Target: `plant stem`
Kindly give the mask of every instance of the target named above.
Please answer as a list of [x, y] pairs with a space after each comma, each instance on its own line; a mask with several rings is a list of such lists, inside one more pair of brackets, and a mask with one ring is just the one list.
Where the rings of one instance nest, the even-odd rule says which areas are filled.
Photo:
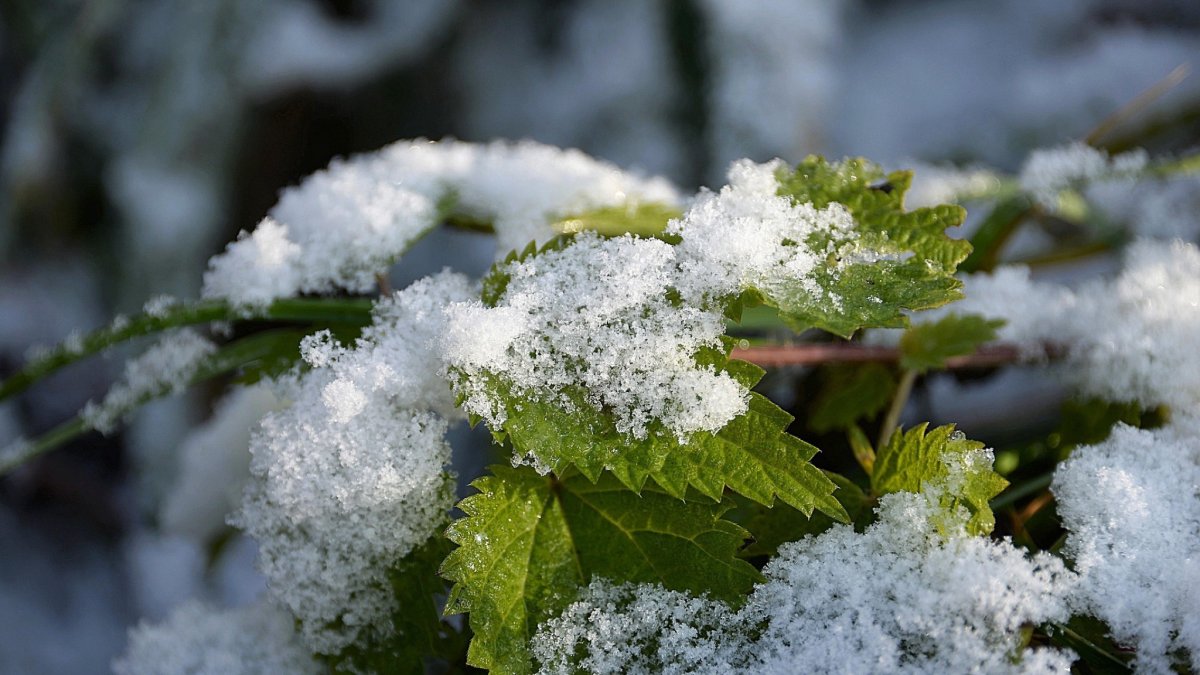
[[[833, 363], [898, 362], [902, 354], [898, 348], [869, 345], [853, 342], [835, 343], [809, 343], [790, 345], [765, 345], [734, 348], [730, 357], [765, 367], [820, 365]], [[1013, 344], [999, 343], [982, 347], [970, 354], [948, 358], [945, 363], [945, 369], [986, 368], [1012, 364], [1026, 359], [1027, 351]], [[1042, 350], [1048, 358], [1058, 358], [1066, 351], [1060, 344], [1042, 344]]]
[[897, 389], [880, 429], [879, 438], [876, 447], [883, 448], [898, 427], [901, 414], [909, 398], [918, 374], [917, 370], [906, 369], [901, 376]]
[[[231, 372], [269, 356], [277, 350], [282, 341], [294, 340], [293, 344], [303, 338], [304, 331], [281, 330], [257, 333], [222, 347], [187, 381], [188, 386]], [[23, 463], [49, 452], [93, 430], [91, 425], [80, 415], [35, 439], [27, 442], [18, 442], [0, 451], [0, 476], [4, 475]], [[158, 390], [146, 394], [122, 411], [122, 417], [151, 400], [170, 394], [174, 389], [166, 386]]]
[[70, 339], [32, 360], [22, 369], [0, 384], [0, 401], [24, 391], [38, 381], [66, 366], [129, 340], [178, 327], [215, 322], [257, 319], [366, 325], [370, 320], [371, 301], [366, 299], [320, 299], [295, 298], [276, 301], [263, 310], [248, 312], [235, 308], [222, 301], [208, 301], [172, 306], [157, 314], [142, 314], [95, 331], [80, 338]]

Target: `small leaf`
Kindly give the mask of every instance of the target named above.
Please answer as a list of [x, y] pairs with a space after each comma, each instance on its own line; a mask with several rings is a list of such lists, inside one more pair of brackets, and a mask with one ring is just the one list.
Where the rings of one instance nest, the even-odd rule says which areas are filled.
[[467, 612], [475, 635], [468, 652], [468, 664], [507, 673], [526, 673], [532, 670], [527, 645], [539, 623], [562, 610], [573, 600], [579, 588], [597, 576], [621, 582], [659, 583], [669, 588], [731, 600], [741, 600], [760, 577], [754, 568], [736, 557], [746, 532], [720, 516], [727, 508], [713, 502], [682, 502], [650, 484], [638, 496], [607, 474], [594, 483], [578, 473], [561, 479], [539, 475], [531, 469], [494, 466], [492, 474], [472, 483], [479, 493], [464, 499], [458, 507], [468, 515], [452, 524], [446, 536], [459, 545], [443, 564], [442, 575], [455, 582], [445, 612]]
[[958, 264], [970, 254], [970, 243], [946, 236], [945, 229], [960, 225], [965, 214], [961, 207], [946, 205], [904, 212], [902, 198], [912, 179], [909, 172], [884, 173], [878, 167], [862, 159], [849, 159], [834, 164], [810, 155], [793, 170], [779, 172], [779, 194], [798, 204], [809, 203], [820, 210], [835, 202], [843, 205], [855, 219], [855, 230], [847, 235], [821, 234], [804, 243], [814, 251], [839, 250], [848, 246], [856, 254], [844, 260], [833, 254], [813, 272], [813, 279], [825, 293], [819, 298], [803, 289], [773, 289], [764, 295], [764, 302], [780, 309], [781, 316], [797, 331], [814, 327], [847, 337], [863, 327], [904, 327], [908, 323], [903, 311], [932, 308], [960, 298], [961, 283], [953, 275]]
[[927, 431], [927, 424], [921, 424], [907, 431], [897, 431], [883, 448], [878, 449], [871, 478], [872, 492], [877, 496], [895, 492], [924, 493], [929, 486], [936, 486], [947, 491], [941, 502], [951, 516], [959, 506], [965, 507], [970, 515], [965, 527], [973, 534], [989, 534], [996, 523], [988, 502], [1007, 486], [1007, 481], [992, 470], [991, 464], [982, 453], [984, 444], [967, 439], [950, 424]]
[[978, 315], [952, 313], [934, 322], [925, 323], [910, 327], [902, 336], [899, 344], [902, 354], [900, 363], [903, 368], [923, 372], [927, 370], [944, 368], [947, 358], [971, 354], [980, 346], [995, 339], [997, 330], [1006, 322], [1002, 320], [990, 320]]

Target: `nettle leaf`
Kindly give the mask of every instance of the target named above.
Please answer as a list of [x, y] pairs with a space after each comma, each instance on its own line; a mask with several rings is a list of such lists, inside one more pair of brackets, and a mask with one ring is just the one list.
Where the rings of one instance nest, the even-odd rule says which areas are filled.
[[592, 231], [607, 237], [629, 234], [650, 237], [662, 237], [669, 221], [680, 217], [683, 213], [678, 207], [659, 203], [631, 203], [629, 204], [595, 209], [580, 213], [565, 216], [552, 224], [552, 228], [559, 234], [574, 234], [585, 231]]
[[[570, 407], [515, 391], [500, 377], [491, 377], [489, 384], [506, 406], [506, 420], [502, 430], [493, 430], [497, 440], [509, 440], [519, 455], [531, 455], [557, 474], [575, 467], [591, 480], [598, 480], [604, 471], [611, 471], [627, 488], [639, 492], [650, 478], [670, 495], [683, 500], [689, 488], [718, 501], [727, 487], [766, 506], [774, 503], [776, 497], [809, 515], [815, 508], [843, 522], [849, 518], [833, 494], [836, 486], [810, 462], [818, 449], [784, 432], [795, 418], [761, 395], [751, 391], [748, 411], [730, 422], [717, 433], [696, 432], [684, 441], [655, 423], [643, 439], [620, 432], [612, 416], [590, 404], [581, 388], [565, 388], [558, 393], [570, 400]], [[763, 373], [758, 367], [704, 351], [696, 357], [702, 363], [723, 359], [722, 369], [745, 386], [751, 387]]]
[[712, 501], [680, 501], [651, 483], [636, 495], [607, 473], [595, 482], [577, 473], [561, 478], [543, 476], [526, 467], [516, 468], [500, 465], [472, 484], [480, 492], [463, 500], [458, 507], [468, 516], [453, 523], [445, 534], [459, 546], [443, 563], [442, 575], [454, 582], [446, 608], [446, 614], [466, 612], [475, 635], [468, 650], [468, 664], [505, 673], [527, 673], [532, 667], [527, 646], [539, 623], [559, 613], [573, 600], [579, 588], [596, 576], [623, 582], [659, 583], [669, 588], [734, 601], [743, 599], [761, 575], [736, 555], [748, 533], [721, 517], [728, 507]]
[[849, 250], [845, 260], [831, 254], [828, 260], [814, 272], [814, 280], [830, 297], [815, 298], [803, 289], [774, 289], [763, 294], [765, 302], [780, 309], [781, 316], [797, 331], [815, 327], [846, 337], [865, 327], [904, 327], [908, 323], [903, 311], [933, 308], [960, 298], [961, 283], [953, 277], [957, 265], [970, 254], [970, 243], [948, 237], [944, 230], [961, 224], [965, 213], [961, 207], [946, 205], [904, 212], [903, 197], [911, 182], [911, 173], [902, 171], [885, 174], [878, 166], [859, 158], [832, 163], [811, 155], [791, 171], [783, 169], [779, 174], [779, 195], [823, 209], [835, 201], [845, 206], [857, 222], [853, 239], [833, 240], [829, 234], [815, 234], [806, 244], [814, 250]]
[[899, 346], [902, 353], [900, 363], [903, 368], [920, 371], [943, 368], [949, 358], [973, 353], [979, 346], [995, 339], [999, 328], [1005, 324], [1004, 320], [990, 319], [977, 315], [952, 313], [936, 321], [912, 326], [902, 335]]
[[446, 585], [438, 573], [439, 566], [451, 550], [450, 541], [436, 535], [406, 556], [388, 573], [398, 609], [392, 615], [393, 634], [384, 640], [371, 636], [352, 645], [340, 654], [326, 659], [335, 672], [358, 673], [365, 672], [423, 674], [425, 661], [432, 659], [451, 661], [459, 656], [464, 637], [445, 622], [439, 610], [439, 600], [446, 594]]
[[820, 434], [839, 429], [847, 429], [861, 419], [873, 417], [885, 408], [894, 395], [897, 382], [892, 368], [879, 363], [843, 364], [827, 366], [823, 369], [823, 384], [810, 409], [809, 426]]
[[961, 506], [966, 508], [970, 515], [966, 528], [973, 534], [989, 534], [996, 523], [988, 502], [1007, 486], [1008, 482], [993, 470], [990, 462], [980, 461], [978, 453], [984, 449], [984, 444], [968, 439], [950, 424], [927, 431], [928, 424], [922, 424], [906, 431], [898, 430], [877, 453], [871, 476], [871, 490], [876, 496], [896, 492], [923, 492], [931, 485], [946, 489], [942, 504], [951, 512]]

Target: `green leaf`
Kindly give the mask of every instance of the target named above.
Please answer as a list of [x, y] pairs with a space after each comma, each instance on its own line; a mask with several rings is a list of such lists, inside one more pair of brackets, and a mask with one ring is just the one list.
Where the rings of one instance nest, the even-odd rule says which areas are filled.
[[[571, 403], [570, 409], [516, 391], [502, 378], [491, 376], [489, 382], [496, 398], [506, 403], [506, 420], [502, 429], [493, 431], [498, 440], [507, 439], [520, 455], [530, 455], [558, 474], [575, 467], [591, 480], [598, 480], [604, 470], [609, 470], [628, 488], [638, 492], [651, 477], [668, 493], [682, 500], [690, 487], [710, 498], [719, 499], [726, 488], [770, 506], [777, 497], [808, 514], [815, 508], [843, 521], [848, 517], [832, 494], [836, 486], [809, 462], [818, 449], [784, 432], [794, 418], [761, 395], [751, 391], [748, 411], [730, 422], [717, 433], [696, 432], [684, 441], [655, 423], [643, 439], [620, 432], [612, 416], [590, 404], [580, 388], [559, 390]], [[762, 375], [762, 369], [720, 356], [728, 373], [748, 388]], [[715, 358], [705, 351], [697, 357], [703, 362]]]
[[632, 203], [624, 205], [600, 208], [580, 213], [567, 215], [552, 224], [552, 228], [559, 234], [574, 234], [585, 231], [592, 231], [607, 237], [629, 234], [648, 237], [662, 237], [669, 220], [679, 218], [683, 212], [675, 206], [658, 203]]
[[900, 363], [903, 368], [923, 372], [927, 370], [944, 368], [947, 358], [971, 354], [981, 345], [996, 339], [996, 332], [1005, 322], [1001, 320], [990, 320], [978, 315], [952, 313], [934, 322], [920, 324], [909, 328], [902, 336], [899, 345], [902, 353]]
[[[977, 461], [971, 456], [984, 448], [982, 443], [969, 440], [951, 424], [927, 431], [927, 424], [921, 424], [907, 431], [898, 430], [883, 448], [878, 450], [871, 477], [872, 492], [877, 496], [895, 492], [924, 492], [930, 485], [948, 490], [941, 500], [950, 516], [961, 506], [971, 514], [965, 526], [971, 534], [989, 534], [996, 523], [988, 502], [1007, 486], [1007, 481], [993, 471], [990, 464]], [[951, 464], [962, 467], [952, 475]]]
[[437, 659], [450, 662], [459, 657], [463, 636], [443, 620], [438, 602], [446, 594], [446, 585], [438, 573], [439, 566], [451, 550], [450, 541], [436, 535], [406, 556], [388, 573], [398, 609], [391, 616], [393, 634], [386, 639], [371, 635], [365, 641], [361, 639], [338, 655], [325, 659], [335, 672], [356, 673], [366, 672], [420, 675], [425, 672], [424, 662]]
[[813, 278], [826, 295], [816, 299], [803, 288], [764, 290], [765, 303], [779, 308], [781, 316], [797, 331], [815, 327], [846, 337], [863, 327], [904, 327], [908, 323], [903, 311], [932, 308], [960, 298], [961, 283], [953, 277], [957, 265], [970, 254], [970, 243], [948, 237], [944, 230], [961, 224], [965, 213], [961, 207], [946, 205], [904, 212], [902, 198], [912, 179], [909, 171], [886, 174], [875, 165], [861, 159], [849, 159], [834, 164], [810, 155], [793, 170], [779, 172], [779, 194], [797, 203], [811, 203], [818, 209], [835, 202], [844, 205], [856, 220], [855, 232], [834, 237], [823, 233], [804, 243], [814, 251], [839, 250], [849, 245], [853, 252], [868, 254], [840, 260], [835, 253], [814, 271]]
[[459, 546], [443, 564], [442, 575], [454, 582], [445, 613], [467, 612], [475, 635], [468, 652], [468, 664], [505, 673], [526, 673], [532, 670], [527, 645], [538, 624], [561, 611], [574, 599], [578, 588], [597, 576], [621, 582], [659, 583], [669, 588], [735, 601], [743, 598], [760, 577], [754, 568], [736, 557], [746, 532], [721, 516], [727, 508], [716, 502], [682, 502], [651, 484], [635, 495], [607, 473], [596, 483], [577, 473], [560, 479], [539, 475], [528, 467], [516, 468], [500, 465], [472, 484], [480, 492], [465, 499], [458, 506], [468, 516], [453, 523], [445, 535]]
[[896, 379], [892, 368], [879, 363], [839, 364], [824, 367], [822, 387], [811, 406], [808, 424], [818, 434], [840, 429], [848, 429], [861, 419], [874, 417], [888, 405], [896, 388]]

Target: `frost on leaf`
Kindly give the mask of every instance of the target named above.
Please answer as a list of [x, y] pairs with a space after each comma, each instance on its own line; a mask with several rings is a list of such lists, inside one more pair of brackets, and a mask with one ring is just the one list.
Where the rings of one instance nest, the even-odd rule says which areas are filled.
[[1065, 651], [1023, 647], [1022, 630], [1029, 624], [1068, 619], [1067, 598], [1074, 578], [1057, 558], [1043, 553], [1030, 558], [1009, 543], [968, 536], [960, 527], [946, 536], [942, 509], [923, 495], [901, 493], [882, 497], [878, 521], [861, 534], [840, 524], [820, 535], [785, 545], [764, 570], [766, 581], [755, 588], [745, 606], [737, 612], [715, 600], [647, 584], [618, 586], [595, 580], [571, 606], [539, 626], [531, 644], [545, 674], [572, 673], [581, 668], [593, 673], [792, 673], [801, 665], [804, 672], [823, 673], [868, 672], [907, 673], [953, 672], [1020, 673], [1068, 672], [1073, 655]]
[[467, 515], [447, 529], [447, 537], [460, 546], [444, 562], [441, 574], [455, 582], [445, 612], [467, 612], [474, 635], [468, 655], [469, 664], [504, 672], [530, 672], [528, 641], [538, 625], [573, 601], [579, 587], [594, 577], [615, 577], [731, 599], [743, 596], [758, 577], [756, 570], [735, 556], [746, 534], [740, 527], [720, 518], [725, 508], [716, 503], [682, 502], [650, 484], [636, 497], [608, 473], [595, 483], [578, 474], [559, 479], [541, 476], [529, 469], [496, 466], [493, 473], [472, 483], [479, 492], [458, 505]]
[[1007, 482], [992, 469], [993, 460], [992, 451], [979, 442], [969, 440], [951, 425], [941, 426], [927, 431], [927, 424], [922, 424], [906, 431], [897, 431], [877, 453], [871, 476], [871, 490], [878, 495], [900, 492], [926, 492], [940, 503], [950, 521], [958, 519], [957, 510], [962, 509], [969, 513], [964, 526], [973, 534], [989, 534], [996, 523], [988, 502], [1007, 486]]
[[217, 351], [216, 345], [193, 329], [181, 329], [165, 336], [143, 354], [127, 363], [121, 380], [113, 386], [100, 403], [88, 402], [82, 413], [83, 421], [90, 427], [104, 433], [111, 433], [122, 418], [150, 398], [168, 393], [178, 393], [183, 391], [208, 358]]
[[830, 496], [835, 486], [808, 462], [816, 449], [784, 434], [791, 417], [749, 389], [762, 373], [751, 365], [728, 361], [722, 312], [690, 306], [680, 299], [680, 260], [677, 248], [658, 240], [585, 234], [511, 257], [484, 280], [484, 303], [460, 303], [449, 308], [449, 328], [445, 340], [452, 381], [466, 411], [486, 421], [497, 437], [511, 441], [518, 459], [545, 472], [575, 466], [594, 481], [605, 468], [636, 491], [651, 477], [672, 494], [682, 498], [689, 486], [717, 499], [726, 486], [769, 505], [776, 495], [808, 513], [816, 506], [842, 519], [841, 507]]

